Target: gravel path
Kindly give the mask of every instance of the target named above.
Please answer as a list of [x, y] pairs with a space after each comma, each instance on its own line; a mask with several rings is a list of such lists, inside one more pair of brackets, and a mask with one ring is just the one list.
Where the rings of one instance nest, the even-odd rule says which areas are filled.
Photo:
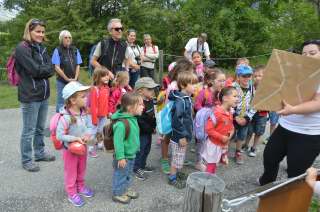
[[[0, 110], [0, 179], [0, 211], [12, 212], [63, 211], [98, 211], [163, 212], [169, 212], [182, 211], [184, 190], [178, 190], [170, 186], [166, 182], [166, 176], [161, 173], [159, 165], [160, 150], [154, 141], [149, 158], [149, 163], [156, 168], [155, 172], [151, 174], [149, 179], [143, 182], [135, 179], [132, 187], [140, 193], [140, 199], [131, 201], [130, 205], [122, 205], [113, 203], [111, 199], [111, 183], [112, 177], [111, 154], [107, 154], [103, 152], [99, 152], [99, 157], [95, 159], [89, 158], [86, 180], [87, 184], [95, 190], [95, 197], [91, 199], [87, 199], [85, 207], [79, 208], [75, 208], [67, 201], [63, 186], [63, 164], [60, 152], [54, 150], [49, 139], [45, 138], [45, 143], [49, 149], [58, 159], [54, 162], [50, 163], [40, 162], [41, 171], [37, 173], [28, 173], [21, 168], [20, 159], [19, 139], [21, 131], [21, 114], [19, 109], [10, 109], [6, 110]], [[256, 158], [245, 157], [245, 164], [240, 166], [236, 165], [232, 160], [228, 167], [219, 167], [217, 175], [223, 179], [226, 183], [225, 197], [229, 199], [238, 195], [249, 191], [257, 187], [256, 180], [263, 170], [262, 163], [262, 154], [264, 145], [260, 145], [258, 149], [258, 154]], [[257, 205], [257, 201], [251, 201], [233, 211], [254, 211]], [[285, 177], [284, 172], [286, 165], [282, 164], [280, 170], [281, 177]], [[196, 170], [186, 166], [185, 171], [190, 173]], [[187, 157], [192, 160], [195, 157], [193, 153], [188, 153]], [[50, 115], [53, 115], [53, 106], [50, 109]], [[235, 150], [231, 147], [230, 154]]]

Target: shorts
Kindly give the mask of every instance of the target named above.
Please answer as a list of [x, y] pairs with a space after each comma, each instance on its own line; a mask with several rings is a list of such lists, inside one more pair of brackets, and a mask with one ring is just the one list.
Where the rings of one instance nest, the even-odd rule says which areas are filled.
[[253, 133], [257, 135], [257, 136], [261, 136], [263, 135], [265, 131], [266, 125], [268, 119], [267, 116], [261, 116], [257, 114], [255, 114], [251, 122], [249, 123], [248, 127], [248, 131], [247, 135], [248, 137], [252, 135]]
[[279, 119], [279, 115], [275, 112], [269, 112], [269, 116], [270, 124], [272, 125], [276, 125], [277, 124]]
[[183, 168], [184, 161], [185, 159], [186, 151], [187, 147], [186, 146], [182, 147], [177, 143], [171, 140], [170, 143], [170, 148], [172, 155], [171, 162], [171, 166], [176, 167], [174, 168], [179, 169]]
[[243, 141], [247, 138], [248, 130], [248, 124], [244, 126], [241, 126], [236, 123], [234, 125], [235, 129], [235, 133], [233, 139], [234, 137], [235, 141], [239, 140]]

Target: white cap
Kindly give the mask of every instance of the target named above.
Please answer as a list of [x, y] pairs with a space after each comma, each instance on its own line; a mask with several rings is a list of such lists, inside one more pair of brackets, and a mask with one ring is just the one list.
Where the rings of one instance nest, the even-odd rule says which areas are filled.
[[62, 92], [62, 96], [64, 100], [66, 100], [70, 97], [75, 93], [80, 91], [84, 91], [90, 89], [90, 86], [84, 86], [80, 83], [76, 81], [71, 81], [73, 82], [69, 82], [63, 89]]

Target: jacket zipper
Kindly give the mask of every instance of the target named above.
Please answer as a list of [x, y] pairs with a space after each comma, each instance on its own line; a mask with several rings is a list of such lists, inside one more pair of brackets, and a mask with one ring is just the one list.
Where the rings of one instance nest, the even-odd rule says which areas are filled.
[[35, 83], [35, 82], [33, 78], [31, 78], [32, 80], [34, 90], [35, 88], [36, 90]]
[[[46, 49], [45, 47], [41, 53], [41, 50], [39, 44], [38, 46], [39, 54], [41, 58], [42, 64], [43, 66], [44, 62], [43, 55], [46, 50]], [[44, 83], [44, 98], [43, 96], [44, 100], [46, 98], [47, 88], [47, 84], [45, 79], [43, 79]]]
[[114, 59], [116, 47], [116, 42], [114, 45], [113, 52], [112, 59], [111, 63], [112, 61], [111, 66], [111, 71], [110, 69], [111, 73], [113, 68], [114, 63]]
[[47, 88], [47, 83], [45, 79], [43, 79], [45, 85], [44, 98], [45, 99], [46, 98]]

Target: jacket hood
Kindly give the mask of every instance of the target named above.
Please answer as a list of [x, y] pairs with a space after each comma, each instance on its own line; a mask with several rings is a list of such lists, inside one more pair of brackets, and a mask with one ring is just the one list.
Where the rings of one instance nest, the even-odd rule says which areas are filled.
[[169, 100], [173, 101], [177, 99], [178, 98], [182, 99], [183, 98], [190, 98], [190, 96], [188, 96], [188, 95], [176, 90], [171, 90], [173, 91], [170, 91], [168, 98]]
[[111, 117], [112, 120], [119, 119], [127, 119], [134, 118], [134, 116], [130, 114], [126, 113], [122, 113], [124, 112], [121, 110], [117, 110]]
[[[65, 106], [63, 107], [61, 107], [59, 111], [59, 113], [60, 113], [64, 115], [70, 115], [70, 113], [66, 110]], [[81, 115], [87, 114], [86, 111], [81, 111]]]

